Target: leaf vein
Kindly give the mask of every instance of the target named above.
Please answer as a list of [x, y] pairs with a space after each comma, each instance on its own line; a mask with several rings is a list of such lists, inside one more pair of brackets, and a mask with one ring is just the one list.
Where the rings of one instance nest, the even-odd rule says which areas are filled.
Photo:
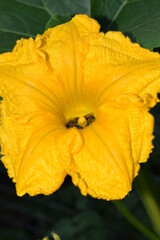
[[52, 14], [44, 0], [41, 0], [42, 4], [43, 4], [44, 8], [49, 15], [52, 16]]
[[1, 28], [0, 27], [0, 31], [5, 32], [11, 33], [14, 34], [21, 35], [29, 37], [35, 37], [35, 35], [29, 34], [22, 32], [12, 30]]
[[125, 0], [119, 8], [113, 17], [110, 23], [107, 28], [107, 31], [109, 29], [112, 24], [117, 18], [122, 10], [128, 2], [128, 0]]

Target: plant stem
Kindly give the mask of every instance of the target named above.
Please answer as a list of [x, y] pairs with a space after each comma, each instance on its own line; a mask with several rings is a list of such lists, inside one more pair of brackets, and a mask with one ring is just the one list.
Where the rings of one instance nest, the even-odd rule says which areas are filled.
[[156, 233], [154, 233], [149, 229], [148, 228], [148, 227], [141, 223], [142, 222], [138, 220], [125, 206], [122, 202], [123, 201], [113, 201], [113, 202], [117, 208], [130, 223], [136, 228], [144, 235], [149, 239], [152, 240], [159, 240], [159, 237], [154, 234]]
[[139, 175], [136, 180], [136, 186], [139, 194], [142, 200], [144, 206], [150, 218], [153, 225], [153, 227], [158, 236], [160, 237], [160, 208], [156, 191], [155, 187], [152, 182], [152, 178], [151, 180], [148, 172], [147, 169], [141, 169], [141, 171]]

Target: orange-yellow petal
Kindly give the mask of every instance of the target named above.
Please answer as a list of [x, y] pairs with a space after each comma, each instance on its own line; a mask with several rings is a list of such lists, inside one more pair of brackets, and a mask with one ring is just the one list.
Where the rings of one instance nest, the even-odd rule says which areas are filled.
[[[54, 94], [51, 90], [52, 88], [56, 89], [56, 85], [53, 80], [54, 76], [51, 76], [51, 72], [44, 60], [39, 54], [32, 39], [26, 40], [22, 39], [14, 49], [12, 53], [8, 53], [0, 55], [0, 96], [2, 96], [1, 107], [1, 115], [0, 138], [2, 158], [2, 161], [8, 170], [9, 175], [17, 185], [17, 191], [18, 195], [22, 195], [27, 192], [32, 195], [40, 193], [48, 194], [56, 190], [62, 183], [66, 174], [65, 168], [57, 164], [56, 155], [54, 151], [54, 147], [50, 146], [50, 151], [48, 155], [46, 153], [47, 148], [46, 137], [42, 142], [41, 140], [47, 131], [54, 129], [64, 128], [63, 120], [63, 115], [58, 106], [59, 102], [56, 102], [56, 98]], [[35, 158], [33, 153], [26, 159], [24, 156], [25, 151], [29, 151], [29, 153], [37, 142], [38, 147], [35, 148], [39, 150]], [[32, 170], [40, 169], [43, 166], [42, 172], [39, 171], [38, 175], [31, 176]], [[53, 130], [52, 137], [54, 142], [56, 137]], [[40, 153], [39, 146], [41, 146], [43, 150], [43, 154]], [[19, 169], [23, 164], [23, 171]], [[38, 162], [40, 166], [36, 166]], [[42, 182], [42, 174], [44, 178]], [[18, 174], [22, 171], [22, 174]]]
[[95, 96], [100, 103], [101, 104], [107, 101], [112, 100], [116, 100], [120, 95], [127, 94], [134, 94], [140, 97], [145, 100], [146, 96], [150, 95], [155, 101], [154, 105], [157, 100], [157, 94], [160, 90], [160, 54], [151, 52], [147, 49], [142, 48], [139, 44], [131, 42], [129, 38], [124, 36], [121, 32], [108, 32], [105, 34], [101, 33], [93, 35], [93, 37], [89, 39], [88, 45], [88, 49], [86, 57], [84, 63], [84, 78], [85, 84], [95, 92]]
[[110, 200], [111, 199], [120, 199], [126, 196], [132, 187], [132, 181], [137, 174], [139, 169], [139, 163], [146, 161], [152, 149], [153, 129], [153, 117], [148, 112], [147, 107], [144, 107], [143, 102], [139, 99], [132, 96], [124, 96], [121, 104], [122, 99], [118, 102], [109, 102], [101, 106], [96, 115], [96, 121], [90, 126], [83, 130], [84, 146], [78, 154], [73, 155], [75, 166], [74, 170], [70, 174], [72, 177], [73, 183], [79, 187], [83, 195], [89, 194], [94, 197]]
[[[84, 84], [83, 73], [83, 65], [86, 53], [88, 49], [88, 40], [92, 34], [98, 34], [100, 26], [96, 21], [90, 18], [85, 15], [77, 15], [69, 22], [47, 30], [42, 36], [38, 35], [35, 40], [35, 42], [39, 43], [39, 48], [47, 55], [48, 59], [48, 65], [52, 68], [54, 76], [56, 76], [57, 81], [59, 85], [58, 96], [61, 100], [63, 107], [64, 114], [68, 117], [74, 116], [84, 104], [89, 105], [88, 102], [92, 100], [88, 98], [86, 89]], [[70, 101], [69, 105], [65, 104]]]
[[56, 146], [57, 138], [64, 132], [64, 128], [63, 128], [52, 122], [46, 124], [48, 125], [40, 126], [35, 130], [30, 137], [23, 153], [17, 175], [16, 183], [17, 195], [21, 196], [28, 192], [31, 196], [42, 193], [47, 195], [52, 193], [56, 191], [60, 187], [63, 182], [66, 175], [66, 170], [60, 155]]
[[59, 125], [57, 120], [55, 123], [54, 119], [51, 119], [43, 125], [38, 126], [30, 137], [22, 156], [17, 176], [16, 185], [17, 193], [20, 197], [26, 193], [32, 196], [38, 194], [50, 194], [56, 191], [60, 187], [63, 182], [66, 175], [71, 164], [72, 159], [69, 152], [71, 151], [71, 153], [79, 152], [83, 144], [81, 136], [75, 129], [73, 129], [66, 133], [66, 129], [60, 123]]

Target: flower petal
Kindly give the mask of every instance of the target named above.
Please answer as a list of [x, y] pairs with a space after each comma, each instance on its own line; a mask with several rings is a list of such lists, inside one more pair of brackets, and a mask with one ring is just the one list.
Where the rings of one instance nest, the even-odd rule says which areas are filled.
[[137, 43], [132, 43], [129, 38], [124, 36], [121, 32], [109, 32], [105, 34], [102, 33], [96, 34], [89, 39], [88, 46], [88, 50], [84, 64], [84, 80], [87, 86], [91, 88], [92, 92], [96, 93], [95, 96], [100, 103], [101, 104], [109, 100], [116, 100], [120, 95], [127, 94], [134, 94], [141, 97], [143, 100], [148, 95], [152, 96], [156, 104], [157, 97], [157, 93], [160, 92], [160, 55], [143, 48]]
[[[79, 103], [86, 98], [83, 93], [84, 89], [83, 82], [83, 64], [88, 47], [88, 39], [92, 33], [94, 34], [98, 34], [100, 26], [96, 21], [90, 18], [85, 15], [77, 15], [69, 22], [47, 30], [42, 36], [38, 35], [35, 41], [41, 43], [39, 47], [48, 57], [48, 62], [53, 70], [53, 72], [57, 79], [63, 90], [62, 94], [59, 96], [64, 104], [63, 108], [66, 115], [70, 111], [73, 116], [76, 107], [77, 109], [77, 101]], [[68, 99], [72, 104], [68, 109], [65, 104]]]
[[[50, 71], [43, 59], [41, 59], [37, 53], [32, 39], [27, 40], [22, 40], [18, 43], [13, 52], [0, 55], [0, 95], [2, 98], [0, 105], [1, 109], [0, 141], [1, 145], [2, 161], [8, 170], [8, 173], [15, 183], [19, 178], [19, 169], [23, 159], [23, 154], [28, 146], [30, 140], [33, 144], [31, 137], [35, 131], [39, 131], [43, 124], [48, 124], [54, 128], [58, 127], [58, 124], [64, 128], [64, 122], [63, 115], [59, 108], [59, 103], [51, 90], [52, 88], [56, 89], [57, 88]], [[64, 168], [62, 172], [63, 177], [58, 173], [61, 179], [53, 184], [52, 189], [60, 186], [55, 184], [62, 184], [64, 177]], [[52, 174], [55, 178], [56, 173], [56, 167]], [[32, 188], [31, 190], [27, 191], [33, 195], [34, 192]], [[23, 188], [23, 193], [18, 190], [18, 194], [21, 195], [25, 192]], [[36, 187], [35, 194], [41, 189]], [[41, 191], [45, 193], [42, 186]], [[37, 154], [37, 158], [41, 157]], [[48, 162], [45, 158], [44, 161]], [[44, 135], [43, 131], [41, 134]], [[53, 165], [55, 164], [53, 160]], [[59, 169], [58, 164], [57, 169]], [[20, 181], [22, 186], [22, 181]], [[54, 125], [55, 120], [56, 124]]]
[[147, 109], [142, 102], [142, 100], [131, 96], [124, 96], [123, 103], [109, 102], [102, 106], [100, 108], [96, 115], [96, 121], [90, 126], [83, 130], [84, 146], [81, 151], [73, 156], [75, 164], [75, 169], [70, 174], [72, 177], [73, 183], [79, 187], [83, 195], [89, 194], [94, 197], [110, 200], [123, 198], [131, 189], [133, 178], [137, 175], [139, 168], [139, 163], [146, 161], [152, 148], [153, 117], [149, 114]]
[[63, 182], [66, 175], [65, 167], [62, 163], [56, 148], [56, 144], [57, 138], [63, 133], [64, 129], [50, 123], [46, 126], [42, 126], [34, 132], [32, 133], [22, 157], [18, 173], [16, 186], [17, 190], [17, 194], [20, 196], [25, 195], [23, 194], [28, 193], [32, 196], [40, 193], [47, 194], [52, 193], [58, 189]]
[[83, 142], [80, 134], [74, 129], [71, 130], [66, 133], [66, 129], [60, 125], [52, 119], [53, 120], [45, 125], [41, 126], [33, 132], [29, 140], [25, 150], [23, 154], [19, 168], [16, 186], [18, 195], [21, 196], [28, 192], [31, 196], [42, 193], [47, 195], [52, 193], [56, 191], [60, 187], [63, 182], [68, 170], [72, 163], [72, 159], [70, 153], [75, 153], [79, 152], [83, 145]]
[[0, 131], [2, 146], [2, 161], [7, 169], [10, 177], [14, 179], [12, 180], [17, 183], [17, 193], [20, 197], [27, 192], [31, 195], [34, 195], [40, 193], [49, 194], [56, 190], [62, 183], [66, 174], [65, 167], [60, 161], [56, 153], [56, 147], [57, 135], [59, 136], [65, 129], [61, 122], [57, 119], [52, 114], [42, 113], [36, 113], [22, 118], [22, 116], [16, 118], [12, 116], [6, 116], [5, 120], [2, 125]]

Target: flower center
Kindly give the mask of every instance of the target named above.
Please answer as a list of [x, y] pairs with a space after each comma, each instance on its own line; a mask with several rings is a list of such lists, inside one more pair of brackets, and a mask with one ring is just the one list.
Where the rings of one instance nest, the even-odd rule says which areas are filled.
[[88, 126], [94, 121], [95, 121], [95, 119], [94, 115], [90, 114], [87, 114], [87, 115], [79, 117], [75, 117], [75, 118], [69, 120], [66, 124], [66, 128], [70, 128], [75, 127], [79, 129], [82, 129]]

